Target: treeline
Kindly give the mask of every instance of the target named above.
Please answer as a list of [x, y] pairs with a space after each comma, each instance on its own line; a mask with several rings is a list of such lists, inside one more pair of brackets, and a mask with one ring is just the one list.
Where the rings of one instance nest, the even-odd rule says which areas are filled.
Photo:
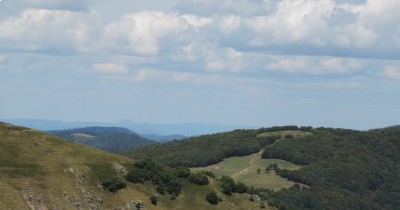
[[361, 209], [394, 209], [400, 209], [400, 127], [374, 130], [364, 132], [341, 129], [318, 128], [313, 130], [314, 135], [308, 136], [299, 141], [281, 140], [271, 147], [267, 148], [263, 155], [264, 158], [277, 158], [304, 165], [299, 171], [282, 170], [278, 168], [277, 173], [281, 176], [293, 181], [305, 184], [310, 188], [303, 188], [298, 185], [289, 189], [276, 192], [270, 192], [266, 190], [261, 195], [273, 205], [281, 209]]
[[294, 125], [288, 125], [284, 126], [275, 126], [267, 128], [262, 128], [257, 131], [260, 133], [268, 132], [283, 131], [306, 131], [304, 132], [312, 131], [313, 128], [310, 126], [301, 126], [301, 127]]
[[147, 146], [137, 149], [129, 150], [121, 153], [136, 160], [141, 160], [149, 158], [153, 158], [153, 159], [170, 166], [175, 166], [198, 167], [211, 165], [219, 162], [228, 157], [237, 156], [243, 156], [255, 153], [259, 151], [263, 148], [274, 143], [281, 136], [257, 136], [261, 132], [258, 130], [235, 130], [235, 131], [202, 136], [189, 138], [184, 140], [175, 141], [162, 144], [156, 144]]

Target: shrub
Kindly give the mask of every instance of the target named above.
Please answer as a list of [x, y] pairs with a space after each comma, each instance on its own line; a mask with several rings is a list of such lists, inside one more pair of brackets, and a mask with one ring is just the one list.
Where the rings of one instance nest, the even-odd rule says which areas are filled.
[[235, 184], [234, 180], [231, 177], [225, 176], [224, 175], [221, 179], [221, 184], [222, 192], [227, 195], [231, 195], [234, 191], [235, 193]]
[[126, 177], [128, 181], [135, 183], [143, 183], [149, 179], [148, 174], [146, 170], [144, 169], [134, 167], [134, 168], [131, 169]]
[[200, 173], [212, 178], [215, 178], [216, 177], [214, 173], [210, 171], [206, 170], [202, 171]]
[[235, 191], [238, 193], [246, 193], [248, 191], [248, 187], [243, 183], [242, 182], [238, 182], [235, 187]]
[[193, 174], [189, 176], [189, 181], [195, 184], [200, 185], [208, 185], [209, 181], [207, 176], [204, 175], [199, 173], [200, 174]]
[[178, 177], [182, 177], [182, 178], [190, 176], [191, 173], [189, 168], [180, 166], [181, 167], [177, 167], [176, 170], [176, 176]]
[[121, 189], [126, 188], [126, 183], [119, 178], [118, 177], [114, 177], [112, 178], [106, 179], [106, 180], [102, 182], [102, 185], [105, 190], [112, 192], [116, 192]]
[[154, 205], [157, 205], [157, 201], [158, 201], [156, 196], [152, 195], [154, 196], [150, 196], [150, 198], [149, 198], [151, 203]]
[[206, 195], [206, 199], [209, 203], [213, 205], [217, 205], [219, 201], [219, 199], [215, 192], [213, 191], [211, 192], [210, 192]]

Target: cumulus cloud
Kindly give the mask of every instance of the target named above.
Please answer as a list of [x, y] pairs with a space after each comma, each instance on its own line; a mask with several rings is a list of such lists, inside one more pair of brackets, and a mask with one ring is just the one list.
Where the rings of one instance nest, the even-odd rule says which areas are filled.
[[127, 67], [121, 64], [111, 63], [96, 63], [98, 64], [93, 64], [93, 67], [95, 71], [101, 74], [112, 75], [121, 75], [129, 73]]
[[[136, 65], [140, 69], [148, 66], [159, 68], [169, 65], [209, 74], [222, 73], [242, 74], [250, 69], [264, 69], [313, 75], [332, 74], [342, 74], [358, 71], [363, 65], [356, 61], [358, 57], [400, 59], [400, 13], [396, 12], [400, 7], [395, 0], [340, 1], [336, 0], [241, 0], [237, 1], [229, 0], [216, 1], [206, 0], [178, 1], [176, 12], [147, 10], [104, 19], [105, 15], [92, 10], [72, 9], [89, 7], [92, 1], [35, 0], [31, 1], [17, 0], [13, 3], [26, 5], [22, 11], [0, 20], [0, 47], [5, 51], [25, 51], [51, 54], [63, 52], [105, 57], [116, 54], [144, 60]], [[152, 71], [146, 71], [137, 74], [136, 81], [153, 76]], [[118, 67], [92, 67], [107, 75]], [[127, 71], [121, 68], [115, 72], [123, 73]], [[128, 63], [129, 58], [121, 63]]]
[[68, 11], [37, 9], [26, 9], [18, 16], [8, 18], [0, 22], [0, 45], [4, 49], [35, 51], [52, 51], [54, 52], [67, 50], [67, 51], [83, 49], [87, 47], [86, 45], [91, 41], [91, 31], [90, 26], [95, 24], [95, 18], [90, 15], [82, 13]]
[[174, 41], [180, 42], [179, 38], [185, 39], [179, 34], [183, 33], [189, 33], [198, 30], [202, 27], [211, 23], [212, 19], [199, 17], [192, 15], [181, 15], [174, 13], [167, 13], [155, 11], [145, 11], [139, 13], [126, 15], [117, 21], [109, 24], [105, 27], [104, 38], [105, 42], [106, 42], [114, 47], [123, 47], [126, 45], [127, 50], [142, 55], [158, 55], [160, 48], [160, 43], [163, 38], [169, 37], [171, 44], [175, 44]]

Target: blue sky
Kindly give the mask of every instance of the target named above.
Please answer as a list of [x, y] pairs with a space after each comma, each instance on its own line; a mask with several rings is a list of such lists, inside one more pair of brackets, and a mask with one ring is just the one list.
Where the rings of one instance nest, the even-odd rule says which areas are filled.
[[113, 122], [123, 120], [159, 123], [177, 123], [192, 122], [265, 126], [288, 124], [358, 128], [362, 129], [400, 124], [400, 5], [397, 0], [176, 0], [169, 1], [159, 0], [136, 1], [126, 0], [111, 1], [96, 0], [1, 0], [0, 8], [0, 118], [36, 118], [72, 121], [98, 121]]

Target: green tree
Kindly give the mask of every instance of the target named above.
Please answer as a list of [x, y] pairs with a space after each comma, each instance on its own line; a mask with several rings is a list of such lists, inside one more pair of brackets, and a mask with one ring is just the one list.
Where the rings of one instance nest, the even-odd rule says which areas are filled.
[[210, 192], [206, 195], [206, 199], [209, 203], [213, 205], [217, 205], [219, 201], [219, 199], [217, 195], [213, 190], [212, 192]]
[[235, 193], [235, 184], [234, 180], [231, 177], [225, 176], [224, 175], [221, 179], [221, 184], [222, 192], [227, 195], [231, 195], [234, 191]]
[[195, 184], [202, 185], [208, 185], [209, 181], [207, 176], [200, 173], [196, 174], [191, 174], [189, 177], [189, 181]]
[[238, 182], [235, 186], [235, 191], [238, 193], [246, 193], [248, 191], [248, 187], [243, 183], [242, 182]]

